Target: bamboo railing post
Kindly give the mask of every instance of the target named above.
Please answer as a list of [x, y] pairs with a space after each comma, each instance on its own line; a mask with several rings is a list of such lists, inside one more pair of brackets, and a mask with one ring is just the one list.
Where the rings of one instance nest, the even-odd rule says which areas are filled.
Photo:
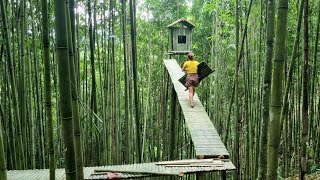
[[199, 172], [197, 173], [196, 174], [196, 180], [205, 180], [206, 179], [205, 174], [204, 172]]
[[176, 133], [175, 128], [176, 112], [177, 102], [177, 95], [173, 86], [172, 85], [171, 92], [170, 109], [170, 119], [171, 123], [170, 130], [170, 148], [171, 150], [169, 154], [169, 160], [173, 160], [174, 159], [175, 145], [175, 137]]
[[222, 180], [226, 180], [227, 179], [226, 176], [226, 171], [224, 170], [225, 171], [221, 171], [221, 178]]

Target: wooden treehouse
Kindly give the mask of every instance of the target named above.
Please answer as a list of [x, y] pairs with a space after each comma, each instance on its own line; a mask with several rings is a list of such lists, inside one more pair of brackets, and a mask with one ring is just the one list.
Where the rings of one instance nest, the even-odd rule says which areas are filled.
[[169, 37], [170, 45], [168, 54], [171, 55], [187, 54], [187, 53], [192, 51], [192, 30], [195, 26], [193, 23], [184, 18], [178, 20], [167, 26], [169, 30]]

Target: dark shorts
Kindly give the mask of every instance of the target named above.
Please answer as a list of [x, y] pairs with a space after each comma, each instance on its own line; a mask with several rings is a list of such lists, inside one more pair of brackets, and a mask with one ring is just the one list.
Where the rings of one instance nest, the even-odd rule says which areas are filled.
[[197, 87], [199, 83], [199, 79], [198, 74], [187, 74], [186, 81], [186, 82], [185, 86], [188, 87], [192, 86]]

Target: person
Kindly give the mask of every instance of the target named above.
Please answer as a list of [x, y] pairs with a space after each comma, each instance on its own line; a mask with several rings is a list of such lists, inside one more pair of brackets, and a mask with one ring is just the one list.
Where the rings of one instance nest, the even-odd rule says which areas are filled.
[[191, 51], [189, 54], [188, 52], [188, 59], [183, 65], [182, 71], [187, 72], [186, 82], [185, 86], [188, 88], [189, 92], [189, 100], [191, 108], [195, 107], [194, 106], [193, 97], [197, 87], [199, 83], [199, 78], [197, 73], [198, 69], [199, 62], [198, 61], [194, 59], [194, 55]]

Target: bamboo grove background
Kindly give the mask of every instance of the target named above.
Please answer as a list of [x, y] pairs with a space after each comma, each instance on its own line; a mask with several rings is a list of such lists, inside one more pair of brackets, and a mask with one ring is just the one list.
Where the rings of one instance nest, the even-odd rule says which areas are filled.
[[[165, 54], [168, 50], [168, 33], [166, 26], [184, 16], [197, 25], [193, 32], [193, 49], [197, 60], [206, 62], [215, 69], [215, 73], [205, 80], [198, 89], [198, 94], [208, 113], [230, 153], [237, 170], [227, 177], [235, 179], [260, 179], [281, 177], [302, 176], [319, 171], [320, 145], [320, 107], [318, 58], [319, 54], [319, 30], [320, 0], [294, 0], [259, 0], [234, 0], [228, 1], [204, 0], [146, 0], [142, 1], [128, 0], [68, 0], [64, 1], [38, 0], [0, 0], [1, 9], [0, 38], [0, 113], [2, 137], [0, 144], [0, 165], [1, 177], [5, 177], [5, 169], [33, 169], [50, 168], [53, 173], [55, 168], [70, 167], [70, 173], [76, 167], [118, 164], [158, 161], [193, 157], [192, 144], [185, 128], [179, 107], [175, 108], [176, 100], [169, 78], [162, 64], [163, 59], [170, 58]], [[174, 56], [182, 64], [186, 57]], [[78, 179], [83, 179], [78, 170]], [[66, 147], [72, 151], [64, 152]], [[74, 179], [77, 173], [71, 173]]]

